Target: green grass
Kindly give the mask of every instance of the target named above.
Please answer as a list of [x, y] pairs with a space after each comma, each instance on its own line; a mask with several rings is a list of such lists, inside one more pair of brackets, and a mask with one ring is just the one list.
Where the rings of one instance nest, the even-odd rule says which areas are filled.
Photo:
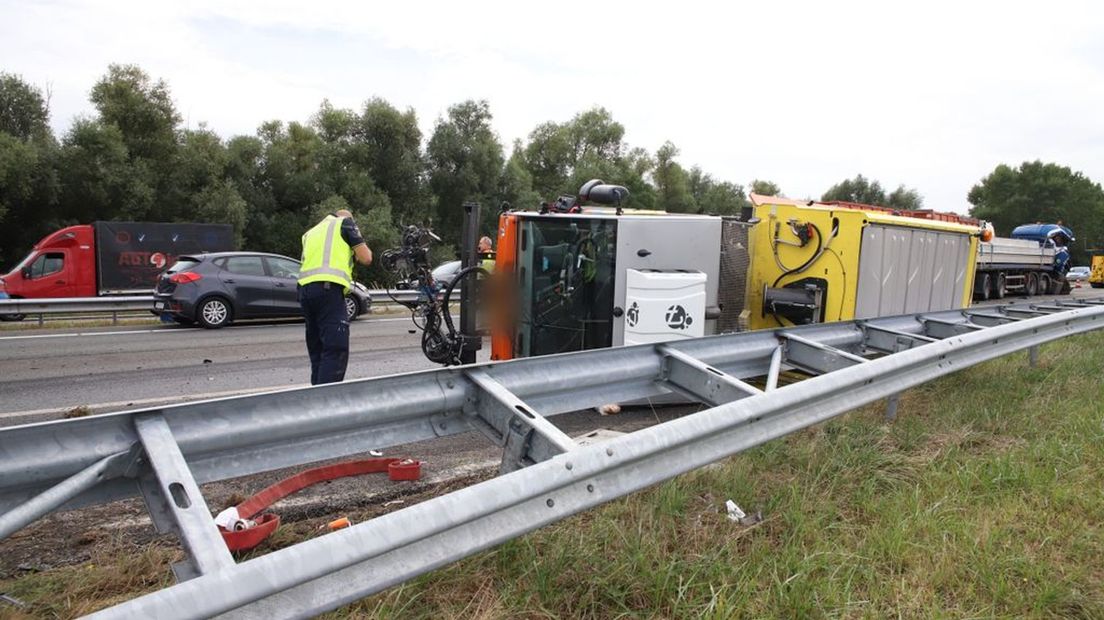
[[[903, 394], [896, 422], [886, 423], [879, 403], [546, 528], [337, 611], [327, 617], [434, 618], [889, 618], [1104, 618], [1104, 405], [1099, 401], [1104, 378], [1104, 332], [1068, 339], [1042, 347], [1039, 366], [1031, 369], [1023, 352], [952, 375]], [[70, 616], [91, 608], [81, 597], [107, 591], [105, 602], [118, 602], [118, 588], [88, 586], [87, 568], [73, 567], [0, 582], [0, 590], [32, 603], [34, 617]], [[747, 511], [762, 510], [764, 521], [746, 527], [727, 520], [722, 504], [731, 497]], [[164, 583], [166, 567], [139, 582], [135, 593]]]
[[[1094, 334], [1044, 346], [1038, 368], [1028, 368], [1025, 353], [1010, 356], [920, 387], [903, 395], [897, 422], [886, 424], [880, 404], [762, 447], [514, 541], [331, 614], [335, 617], [468, 618], [558, 617], [960, 618], [1104, 618], [1104, 438], [1101, 388], [1104, 383], [1104, 334]], [[746, 528], [726, 520], [722, 504], [730, 497], [746, 509], [763, 509], [764, 522]]]

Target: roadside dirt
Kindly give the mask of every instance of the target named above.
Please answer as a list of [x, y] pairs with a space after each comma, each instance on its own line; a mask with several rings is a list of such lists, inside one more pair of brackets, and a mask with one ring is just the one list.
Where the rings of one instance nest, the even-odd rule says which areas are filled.
[[[496, 476], [501, 452], [480, 434], [470, 434], [388, 448], [383, 456], [411, 458], [422, 461], [422, 479], [414, 482], [391, 482], [384, 473], [340, 479], [315, 485], [272, 505], [271, 511], [281, 516], [282, 526], [268, 541], [239, 559], [253, 557], [327, 532], [325, 526], [329, 521], [347, 516], [355, 524]], [[180, 548], [175, 536], [156, 533], [140, 499], [132, 499], [99, 506], [54, 514], [40, 520], [18, 532], [0, 544], [0, 579], [6, 579], [27, 571], [40, 571], [89, 561], [99, 548], [139, 548], [153, 544], [175, 549]], [[699, 407], [629, 407], [616, 416], [601, 416], [591, 410], [556, 416], [551, 419], [568, 434], [576, 436], [601, 428], [627, 433], [695, 411]], [[301, 467], [203, 485], [201, 489], [212, 514], [240, 502], [269, 485], [308, 467]], [[368, 453], [316, 464], [371, 457]]]

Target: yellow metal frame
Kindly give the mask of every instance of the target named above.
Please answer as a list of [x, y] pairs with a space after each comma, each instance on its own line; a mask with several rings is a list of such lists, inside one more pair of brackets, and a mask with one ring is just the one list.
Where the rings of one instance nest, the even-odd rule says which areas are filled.
[[[750, 264], [747, 285], [745, 309], [748, 329], [763, 329], [791, 325], [789, 321], [762, 313], [764, 287], [779, 287], [809, 277], [822, 278], [828, 281], [824, 320], [828, 322], [854, 319], [858, 284], [860, 251], [864, 230], [870, 224], [877, 224], [960, 233], [970, 238], [970, 261], [961, 298], [967, 307], [972, 297], [978, 245], [978, 229], [965, 225], [842, 208], [767, 203], [756, 205], [754, 213], [761, 221], [749, 231]], [[802, 265], [817, 253], [817, 240], [815, 236], [803, 247], [795, 246], [800, 241], [791, 229], [790, 221], [813, 224], [826, 237], [820, 241], [827, 246], [816, 260], [799, 273], [783, 274]], [[834, 238], [830, 233], [838, 221], [838, 232]], [[774, 242], [776, 231], [779, 242]]]
[[1104, 254], [1100, 255], [1095, 255], [1092, 257], [1091, 270], [1090, 275], [1088, 280], [1091, 285], [1094, 284], [1104, 285]]

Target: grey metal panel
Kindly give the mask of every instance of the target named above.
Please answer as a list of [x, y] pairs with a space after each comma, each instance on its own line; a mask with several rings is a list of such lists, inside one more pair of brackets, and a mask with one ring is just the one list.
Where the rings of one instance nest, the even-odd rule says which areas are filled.
[[906, 294], [900, 312], [904, 312], [903, 308], [908, 307], [926, 309], [931, 305], [932, 282], [937, 275], [930, 247], [935, 241], [934, 237], [925, 231], [914, 231], [919, 234], [910, 235], [908, 243], [908, 276], [906, 286]]
[[1016, 265], [1031, 266], [1043, 268], [1052, 264], [1056, 250], [1052, 247], [1047, 248], [1040, 246], [1038, 242], [1030, 240], [1003, 238], [996, 237], [990, 242], [979, 243], [978, 260], [979, 265], [984, 268], [997, 267], [1004, 265]]
[[[628, 269], [681, 270], [699, 271], [706, 274], [706, 307], [717, 306], [720, 271], [721, 218], [706, 216], [650, 215], [633, 216], [621, 216], [618, 222], [616, 265], [617, 275], [614, 302], [615, 306], [624, 308], [626, 300], [626, 279], [624, 275]], [[613, 345], [620, 346], [624, 343], [624, 316], [614, 318]], [[705, 323], [705, 334], [716, 334], [716, 320], [710, 320]], [[650, 254], [642, 257], [636, 253], [646, 249]]]
[[863, 318], [958, 308], [964, 306], [963, 291], [968, 273], [969, 236], [957, 233], [870, 224], [864, 231], [860, 255], [855, 314], [856, 318]]
[[721, 308], [721, 315], [717, 322], [718, 333], [734, 332], [747, 327], [740, 325], [740, 316], [745, 307], [747, 276], [750, 264], [748, 234], [752, 224], [725, 217], [722, 221], [722, 237], [720, 263], [720, 278], [718, 284], [718, 304]]

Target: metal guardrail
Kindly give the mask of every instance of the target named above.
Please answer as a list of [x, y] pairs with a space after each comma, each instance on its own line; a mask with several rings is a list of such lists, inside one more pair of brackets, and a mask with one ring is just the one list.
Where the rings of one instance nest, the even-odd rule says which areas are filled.
[[[104, 296], [85, 298], [13, 299], [0, 299], [0, 315], [37, 315], [39, 324], [44, 324], [44, 315], [49, 314], [82, 313], [110, 313], [114, 324], [118, 322], [120, 312], [145, 311], [153, 311], [154, 296]], [[386, 305], [396, 301], [409, 303], [418, 300], [420, 292], [412, 290], [391, 290], [389, 295], [387, 289], [369, 289], [368, 293], [374, 305]], [[453, 294], [458, 296], [461, 289], [457, 288]]]
[[[1104, 300], [1082, 300], [1030, 306], [997, 306], [789, 328], [450, 368], [181, 405], [0, 429], [0, 540], [49, 512], [142, 495], [157, 530], [178, 535], [188, 555], [174, 570], [181, 583], [94, 614], [97, 618], [160, 617], [306, 617], [351, 602], [558, 520], [878, 400], [890, 398], [889, 416], [901, 390], [1015, 351], [1030, 349], [1065, 336], [1104, 328]], [[236, 564], [216, 530], [198, 484], [471, 431], [475, 429], [504, 450], [500, 477]], [[578, 446], [546, 417], [611, 402], [626, 402], [673, 393], [707, 404], [709, 409], [596, 445]], [[779, 373], [793, 368], [815, 376], [778, 388]], [[766, 375], [765, 389], [744, 380]]]
[[77, 312], [112, 312], [142, 310], [151, 310], [153, 305], [153, 296], [137, 296], [111, 297], [38, 299], [0, 299], [0, 314], [51, 314]]

